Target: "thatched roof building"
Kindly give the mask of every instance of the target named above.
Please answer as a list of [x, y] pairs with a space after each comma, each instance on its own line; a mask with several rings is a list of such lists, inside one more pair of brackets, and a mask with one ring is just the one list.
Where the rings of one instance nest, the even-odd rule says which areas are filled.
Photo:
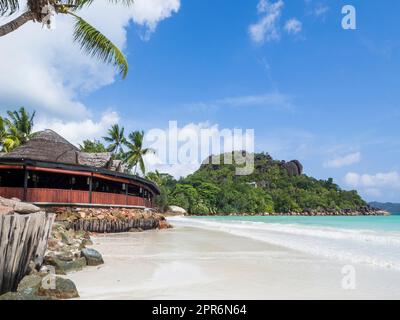
[[0, 196], [10, 197], [14, 196], [31, 202], [44, 203], [118, 205], [125, 206], [130, 205], [147, 207], [152, 206], [152, 199], [159, 191], [158, 187], [152, 182], [135, 175], [128, 174], [124, 165], [120, 160], [114, 160], [112, 153], [90, 153], [82, 152], [72, 144], [52, 130], [45, 130], [35, 134], [28, 142], [9, 153], [0, 155]]
[[23, 158], [35, 160], [39, 160], [55, 162], [90, 166], [100, 168], [109, 169], [120, 172], [124, 172], [125, 167], [121, 165], [121, 161], [112, 159], [112, 152], [96, 153], [88, 153], [80, 151], [79, 149], [55, 132], [52, 130], [48, 129], [37, 133], [25, 144], [8, 153], [3, 153], [0, 157], [5, 157], [11, 159], [19, 159]]

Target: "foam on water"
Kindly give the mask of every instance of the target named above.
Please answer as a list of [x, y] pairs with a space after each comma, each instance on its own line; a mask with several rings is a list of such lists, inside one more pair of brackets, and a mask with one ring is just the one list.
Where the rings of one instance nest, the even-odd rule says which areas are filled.
[[[352, 223], [350, 219], [345, 228], [332, 226], [333, 219], [328, 219], [325, 226], [323, 221], [316, 224], [312, 217], [292, 223], [291, 218], [277, 222], [266, 217], [245, 218], [241, 219], [236, 217], [231, 219], [226, 217], [215, 218], [211, 217], [203, 218], [181, 217], [168, 218], [173, 224], [224, 232], [257, 240], [311, 254], [350, 263], [360, 263], [372, 266], [395, 269], [400, 271], [400, 229], [392, 228], [388, 232], [379, 227], [374, 227], [378, 222], [370, 225], [357, 223]], [[360, 225], [369, 227], [367, 229], [360, 229]], [[381, 217], [383, 222], [386, 217]], [[378, 218], [373, 221], [380, 221]]]

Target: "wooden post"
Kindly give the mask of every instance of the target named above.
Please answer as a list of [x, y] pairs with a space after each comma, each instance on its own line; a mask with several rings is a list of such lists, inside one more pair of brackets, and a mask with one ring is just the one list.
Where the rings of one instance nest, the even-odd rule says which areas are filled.
[[29, 173], [27, 169], [26, 165], [24, 165], [24, 186], [23, 199], [21, 200], [26, 201], [27, 201], [28, 182], [28, 175]]
[[55, 216], [53, 213], [39, 212], [27, 215], [0, 215], [0, 295], [7, 292], [16, 290], [19, 282], [26, 274], [30, 260], [34, 261], [37, 266], [42, 264], [44, 254], [47, 246], [47, 242]]
[[125, 189], [126, 199], [126, 205], [128, 205], [128, 186], [130, 186], [126, 183], [125, 182], [125, 187], [126, 191]]
[[93, 172], [89, 178], [89, 203], [92, 203], [92, 197], [93, 181]]

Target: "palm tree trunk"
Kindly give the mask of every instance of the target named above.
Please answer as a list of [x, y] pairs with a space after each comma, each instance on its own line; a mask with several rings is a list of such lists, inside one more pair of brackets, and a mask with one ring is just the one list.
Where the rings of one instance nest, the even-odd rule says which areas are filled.
[[0, 27], [0, 37], [4, 36], [16, 30], [29, 21], [34, 20], [34, 16], [32, 12], [28, 11], [23, 14], [22, 15]]

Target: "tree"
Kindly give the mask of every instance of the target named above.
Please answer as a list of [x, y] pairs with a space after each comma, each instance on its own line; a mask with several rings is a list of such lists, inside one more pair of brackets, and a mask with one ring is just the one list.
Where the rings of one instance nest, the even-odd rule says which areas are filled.
[[[119, 71], [124, 79], [128, 72], [128, 64], [125, 57], [119, 49], [110, 40], [94, 27], [92, 26], [82, 18], [76, 14], [77, 11], [92, 4], [94, 0], [27, 0], [27, 11], [0, 27], [0, 37], [4, 36], [16, 30], [28, 22], [32, 22], [41, 23], [49, 25], [49, 21], [48, 17], [49, 13], [68, 15], [72, 17], [75, 21], [74, 33], [73, 34], [74, 39], [87, 54], [100, 60], [106, 63], [113, 64]], [[15, 13], [21, 10], [21, 3], [25, 4], [25, 1], [11, 0], [0, 0], [0, 16], [7, 16]], [[108, 0], [115, 4], [132, 5], [135, 0]]]
[[84, 140], [82, 144], [83, 145], [79, 145], [80, 150], [84, 152], [91, 153], [100, 153], [107, 152], [106, 148], [103, 143], [95, 139], [93, 141], [91, 140]]
[[13, 143], [12, 139], [10, 139], [9, 135], [6, 128], [6, 122], [1, 116], [0, 118], [0, 145], [1, 151], [5, 152], [9, 152], [10, 147], [12, 147]]
[[129, 168], [135, 167], [135, 174], [137, 170], [138, 165], [143, 175], [145, 175], [145, 171], [144, 156], [154, 153], [154, 150], [150, 148], [143, 148], [143, 144], [144, 132], [142, 131], [135, 131], [130, 133], [126, 142], [125, 140], [125, 144], [128, 150], [125, 154], [125, 162], [128, 164]]
[[107, 151], [112, 152], [115, 154], [123, 152], [123, 146], [126, 141], [126, 139], [124, 135], [124, 127], [120, 128], [118, 124], [115, 124], [111, 126], [111, 127], [108, 131], [108, 135], [102, 138], [107, 142], [110, 143], [107, 148]]
[[29, 140], [32, 135], [33, 127], [33, 122], [36, 112], [34, 111], [31, 115], [24, 107], [20, 107], [19, 111], [6, 111], [9, 117], [6, 121], [8, 127], [10, 132], [16, 135], [16, 137], [20, 142], [22, 144]]
[[163, 178], [162, 173], [161, 173], [157, 170], [153, 171], [155, 172], [151, 172], [147, 173], [146, 178], [151, 181], [155, 183], [159, 186], [161, 186], [163, 183]]
[[175, 186], [176, 182], [176, 181], [174, 178], [174, 177], [167, 173], [162, 173], [157, 170], [153, 171], [155, 172], [150, 172], [146, 174], [146, 178], [149, 180], [154, 182], [155, 183], [159, 186], [165, 186], [168, 188], [172, 186]]
[[28, 141], [33, 135], [33, 122], [35, 115], [34, 111], [31, 115], [23, 106], [17, 111], [7, 111], [8, 118], [1, 118], [0, 128], [1, 134], [1, 138], [0, 136], [3, 151], [8, 152], [22, 144]]

